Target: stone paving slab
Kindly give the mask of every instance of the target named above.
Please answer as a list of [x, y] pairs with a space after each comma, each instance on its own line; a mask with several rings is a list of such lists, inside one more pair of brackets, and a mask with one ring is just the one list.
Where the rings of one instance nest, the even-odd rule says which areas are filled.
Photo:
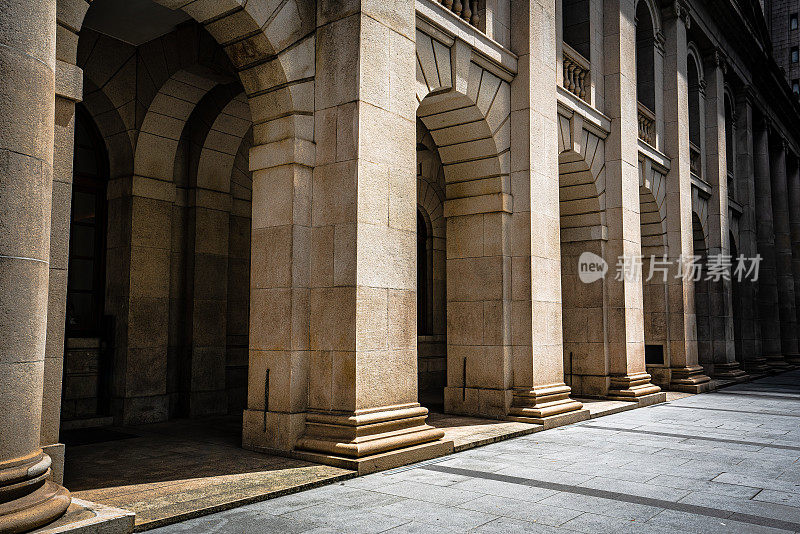
[[[800, 371], [729, 387], [720, 394], [711, 393], [675, 399], [666, 404], [617, 413], [600, 419], [528, 434], [402, 468], [374, 474], [192, 520], [156, 530], [158, 534], [182, 532], [450, 532], [645, 533], [800, 532], [800, 418], [788, 415], [800, 415]], [[777, 399], [761, 394], [774, 392], [779, 381], [781, 394], [794, 399]]]

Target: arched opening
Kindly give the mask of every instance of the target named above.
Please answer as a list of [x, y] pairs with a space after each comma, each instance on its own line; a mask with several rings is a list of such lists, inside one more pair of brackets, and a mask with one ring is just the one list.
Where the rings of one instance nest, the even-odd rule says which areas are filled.
[[647, 1], [641, 0], [637, 3], [636, 14], [636, 47], [637, 97], [638, 103], [644, 106], [654, 118], [656, 108], [655, 93], [655, 31], [654, 24]]
[[104, 314], [106, 234], [106, 192], [109, 169], [105, 144], [95, 122], [83, 105], [77, 105], [76, 110], [71, 211], [69, 241], [69, 253], [65, 334], [65, 348], [61, 413], [63, 421], [97, 420], [110, 414], [109, 393], [111, 363], [109, 349], [114, 340], [110, 336], [113, 326]]
[[736, 164], [735, 135], [735, 121], [733, 107], [730, 96], [726, 91], [724, 98], [724, 121], [726, 149], [726, 165], [728, 196], [732, 199], [737, 199], [735, 169]]
[[[107, 483], [108, 473], [92, 468], [100, 462], [114, 462], [116, 483], [122, 485], [164, 481], [163, 463], [202, 486], [206, 477], [232, 473], [230, 447], [258, 446], [284, 428], [281, 416], [303, 412], [309, 399], [295, 400], [308, 382], [308, 346], [294, 351], [292, 330], [308, 329], [308, 283], [303, 283], [305, 309], [299, 304], [290, 266], [309, 260], [310, 248], [292, 230], [310, 218], [310, 203], [287, 202], [285, 193], [311, 172], [307, 149], [283, 158], [285, 145], [312, 141], [314, 100], [314, 4], [303, 0], [277, 4], [266, 19], [255, 4], [186, 2], [180, 5], [164, 0], [59, 0], [57, 57], [83, 72], [83, 102], [98, 127], [109, 154], [106, 239], [106, 277], [103, 313], [114, 318], [108, 410], [127, 435], [148, 430], [139, 424], [155, 423], [165, 441], [157, 463], [149, 440], [127, 440], [104, 450], [75, 447], [66, 457], [66, 485], [75, 490], [96, 489]], [[203, 464], [175, 449], [204, 441], [228, 447], [228, 455], [213, 446], [203, 447]], [[111, 428], [92, 428], [92, 440], [125, 439]], [[153, 497], [145, 489], [126, 508], [138, 511]], [[244, 415], [256, 415], [263, 424], [243, 426]], [[248, 395], [255, 368], [258, 395]], [[271, 392], [264, 387], [264, 371], [271, 374]], [[255, 457], [239, 449], [235, 458]], [[278, 328], [276, 317], [291, 318]], [[251, 316], [257, 316], [257, 328], [250, 328]], [[82, 421], [80, 426], [95, 426], [98, 421]], [[252, 199], [260, 206], [253, 218]], [[294, 384], [302, 374], [303, 387]], [[68, 450], [76, 441], [65, 440]]]
[[694, 54], [690, 53], [687, 59], [688, 105], [689, 130], [690, 166], [691, 172], [699, 177], [702, 177], [702, 160], [701, 143], [702, 129], [701, 116], [702, 112], [701, 99], [701, 82], [702, 78], [699, 64]]
[[640, 217], [642, 260], [642, 277], [644, 324], [645, 361], [648, 372], [658, 385], [667, 385], [669, 381], [667, 370], [669, 366], [669, 315], [668, 264], [668, 253], [665, 218], [666, 176], [657, 170], [647, 160], [640, 160]]
[[[607, 230], [606, 222], [603, 159], [604, 143], [590, 133], [588, 146], [580, 145], [586, 152], [578, 152], [569, 140], [560, 138], [561, 144], [559, 156], [559, 198], [561, 238], [561, 266], [563, 350], [565, 382], [576, 396], [592, 396], [605, 395], [607, 391], [606, 379], [608, 364], [605, 347], [606, 325], [604, 310], [604, 295], [606, 284], [604, 278], [583, 279], [579, 270], [579, 261], [586, 252], [605, 259]], [[559, 120], [566, 123], [560, 131], [570, 131], [566, 117], [559, 116]], [[587, 162], [596, 162], [592, 168]]]
[[731, 274], [732, 304], [735, 350], [736, 360], [744, 369], [744, 357], [743, 340], [744, 334], [742, 320], [742, 307], [744, 304], [743, 299], [742, 282], [735, 272], [735, 268], [739, 252], [733, 232], [729, 234], [730, 244], [730, 254], [733, 266]]
[[446, 228], [443, 208], [445, 189], [443, 166], [435, 143], [426, 127], [418, 120], [417, 127], [417, 299], [418, 396], [419, 402], [433, 411], [443, 412], [444, 408], [444, 391], [447, 381], [446, 260], [445, 240]]
[[712, 327], [710, 313], [710, 293], [709, 283], [705, 278], [705, 270], [708, 254], [707, 242], [703, 226], [697, 214], [693, 213], [692, 225], [693, 233], [693, 243], [694, 267], [700, 270], [692, 272], [692, 278], [694, 282], [696, 325], [698, 349], [698, 360], [701, 365], [713, 364]]

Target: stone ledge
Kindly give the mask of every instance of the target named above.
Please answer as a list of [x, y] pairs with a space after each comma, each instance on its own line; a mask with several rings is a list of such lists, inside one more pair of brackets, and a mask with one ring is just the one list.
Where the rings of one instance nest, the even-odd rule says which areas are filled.
[[453, 441], [439, 441], [427, 443], [355, 459], [321, 453], [295, 450], [288, 454], [291, 457], [311, 462], [319, 463], [356, 471], [358, 476], [403, 466], [451, 454], [454, 450]]
[[575, 423], [591, 419], [591, 415], [589, 409], [581, 409], [561, 414], [540, 418], [509, 416], [505, 420], [542, 425], [542, 430], [546, 430]]
[[58, 520], [40, 529], [34, 530], [32, 534], [55, 534], [68, 532], [74, 534], [127, 534], [133, 532], [135, 514], [129, 511], [79, 499], [73, 497], [72, 502], [66, 513]]

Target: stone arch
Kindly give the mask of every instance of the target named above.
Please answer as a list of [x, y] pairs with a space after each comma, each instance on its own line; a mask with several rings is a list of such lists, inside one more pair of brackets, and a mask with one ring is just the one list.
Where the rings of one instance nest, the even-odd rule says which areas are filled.
[[639, 178], [640, 218], [642, 261], [642, 279], [645, 355], [649, 373], [659, 375], [664, 371], [650, 371], [652, 366], [661, 367], [668, 365], [669, 337], [667, 329], [669, 324], [669, 296], [667, 278], [671, 274], [658, 270], [663, 264], [653, 263], [668, 259], [668, 244], [666, 226], [666, 175], [663, 168], [656, 168], [649, 158], [639, 158]]
[[117, 107], [113, 104], [104, 92], [100, 90], [90, 81], [84, 81], [84, 87], [87, 94], [82, 103], [92, 118], [105, 142], [109, 160], [109, 179], [117, 178], [132, 174], [134, 160], [132, 139]]
[[737, 154], [736, 145], [736, 137], [735, 133], [736, 127], [736, 112], [735, 99], [730, 86], [725, 84], [723, 97], [725, 138], [726, 146], [726, 164], [728, 193], [731, 198], [737, 198], [737, 194], [736, 187], [737, 183], [735, 174]]
[[[444, 179], [446, 231], [447, 242], [461, 245], [446, 247], [447, 288], [446, 292], [447, 384], [445, 391], [445, 410], [455, 413], [505, 416], [507, 411], [504, 393], [510, 386], [509, 357], [505, 354], [510, 344], [510, 305], [510, 296], [504, 288], [511, 262], [509, 244], [511, 207], [510, 180], [510, 85], [513, 74], [502, 65], [480, 54], [466, 43], [438, 31], [427, 33], [418, 27], [416, 35], [416, 75], [417, 117], [429, 132], [441, 160]], [[476, 343], [475, 314], [485, 306], [493, 311], [486, 319], [480, 333], [480, 342]], [[493, 373], [480, 373], [481, 368], [493, 368]]]
[[642, 252], [645, 256], [652, 254], [660, 256], [666, 254], [667, 241], [666, 228], [666, 175], [653, 167], [650, 161], [646, 159], [640, 162], [640, 208], [642, 245]]
[[635, 13], [640, 14], [640, 8], [646, 8], [651, 21], [652, 21], [653, 30], [655, 35], [662, 33], [662, 28], [661, 11], [654, 0], [636, 0]]
[[[280, 122], [280, 138], [274, 138], [276, 129], [264, 126], [254, 129], [254, 136], [258, 145], [300, 134], [310, 141], [313, 135], [309, 129], [314, 119], [302, 118], [302, 112], [313, 112], [314, 38], [313, 32], [316, 21], [316, 3], [309, 0], [284, 2], [274, 9], [265, 9], [264, 2], [250, 2], [243, 4], [236, 0], [208, 1], [154, 0], [169, 9], [181, 9], [199, 23], [222, 46], [238, 75], [251, 103], [259, 103], [253, 107], [253, 120], [258, 124], [273, 121]], [[57, 58], [71, 64], [77, 64], [78, 39], [90, 4], [87, 0], [57, 0]]]
[[217, 85], [217, 81], [210, 77], [200, 76], [182, 68], [170, 76], [157, 92], [143, 118], [137, 139], [134, 160], [134, 175], [168, 181], [173, 181], [175, 159], [183, 132], [187, 122], [198, 104], [206, 94]]
[[559, 108], [558, 122], [559, 162], [559, 197], [561, 236], [561, 285], [573, 289], [562, 293], [563, 350], [565, 381], [576, 395], [586, 394], [597, 388], [598, 384], [592, 379], [605, 373], [606, 360], [603, 356], [606, 327], [603, 314], [604, 282], [582, 283], [578, 275], [578, 264], [580, 256], [587, 251], [605, 259], [607, 234], [605, 194], [605, 142], [601, 133], [584, 122], [582, 117], [566, 109]]
[[704, 243], [707, 244], [709, 236], [709, 229], [708, 220], [709, 216], [708, 209], [708, 202], [709, 194], [696, 187], [692, 187], [692, 210], [693, 214], [697, 219], [697, 223], [702, 234]]
[[447, 355], [446, 340], [446, 222], [444, 215], [445, 189], [444, 171], [435, 141], [419, 119], [417, 125], [417, 164], [418, 266], [417, 276], [418, 282], [418, 392], [420, 403], [441, 410], [443, 402], [443, 390], [446, 384]]
[[637, 98], [638, 102], [645, 106], [653, 115], [656, 111], [656, 63], [655, 59], [656, 49], [656, 39], [660, 32], [660, 19], [657, 11], [654, 7], [651, 0], [638, 0], [635, 11], [636, 15], [636, 46]]
[[690, 42], [687, 47], [687, 73], [689, 108], [689, 125], [690, 143], [694, 144], [698, 149], [702, 149], [702, 142], [704, 135], [702, 118], [704, 114], [703, 99], [705, 84], [702, 57], [694, 43]]
[[231, 178], [234, 167], [235, 160], [245, 136], [251, 129], [251, 115], [244, 94], [240, 94], [229, 102], [217, 115], [206, 136], [197, 166], [196, 186], [229, 193], [231, 189]]
[[[510, 108], [510, 74], [472, 51], [465, 44], [458, 41], [442, 42], [418, 30], [417, 35], [417, 116], [424, 124], [438, 148], [448, 185], [452, 183], [482, 180], [491, 193], [509, 192]], [[448, 201], [457, 198], [473, 196], [469, 188], [448, 187]]]
[[[696, 326], [698, 349], [698, 357], [700, 365], [713, 362], [713, 335], [712, 337], [710, 290], [709, 283], [701, 276], [699, 280], [695, 279], [694, 284], [694, 291]], [[708, 235], [699, 213], [693, 212], [692, 217], [693, 253], [699, 263], [704, 266], [708, 252]]]
[[559, 113], [558, 118], [559, 166], [559, 185], [561, 224], [561, 241], [567, 242], [597, 239], [605, 239], [607, 233], [605, 207], [605, 168], [604, 139], [596, 132], [586, 129], [582, 120], [576, 115], [569, 116]]
[[417, 132], [417, 202], [424, 210], [429, 219], [431, 232], [434, 237], [444, 238], [446, 234], [444, 211], [445, 194], [444, 183], [444, 172], [441, 160], [435, 143], [429, 131], [422, 125], [418, 123]]

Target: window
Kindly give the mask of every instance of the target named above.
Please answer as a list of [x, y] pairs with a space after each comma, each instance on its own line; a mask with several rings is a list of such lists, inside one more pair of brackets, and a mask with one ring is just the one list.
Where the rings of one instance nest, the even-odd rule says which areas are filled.
[[796, 79], [795, 78], [792, 82], [792, 90], [795, 95], [800, 95], [800, 80]]
[[792, 30], [797, 30], [798, 28], [798, 15], [799, 14], [795, 13], [790, 15], [789, 20], [789, 29]]
[[797, 63], [800, 59], [799, 54], [798, 47], [793, 47], [791, 50], [790, 55], [791, 59], [791, 63]]

